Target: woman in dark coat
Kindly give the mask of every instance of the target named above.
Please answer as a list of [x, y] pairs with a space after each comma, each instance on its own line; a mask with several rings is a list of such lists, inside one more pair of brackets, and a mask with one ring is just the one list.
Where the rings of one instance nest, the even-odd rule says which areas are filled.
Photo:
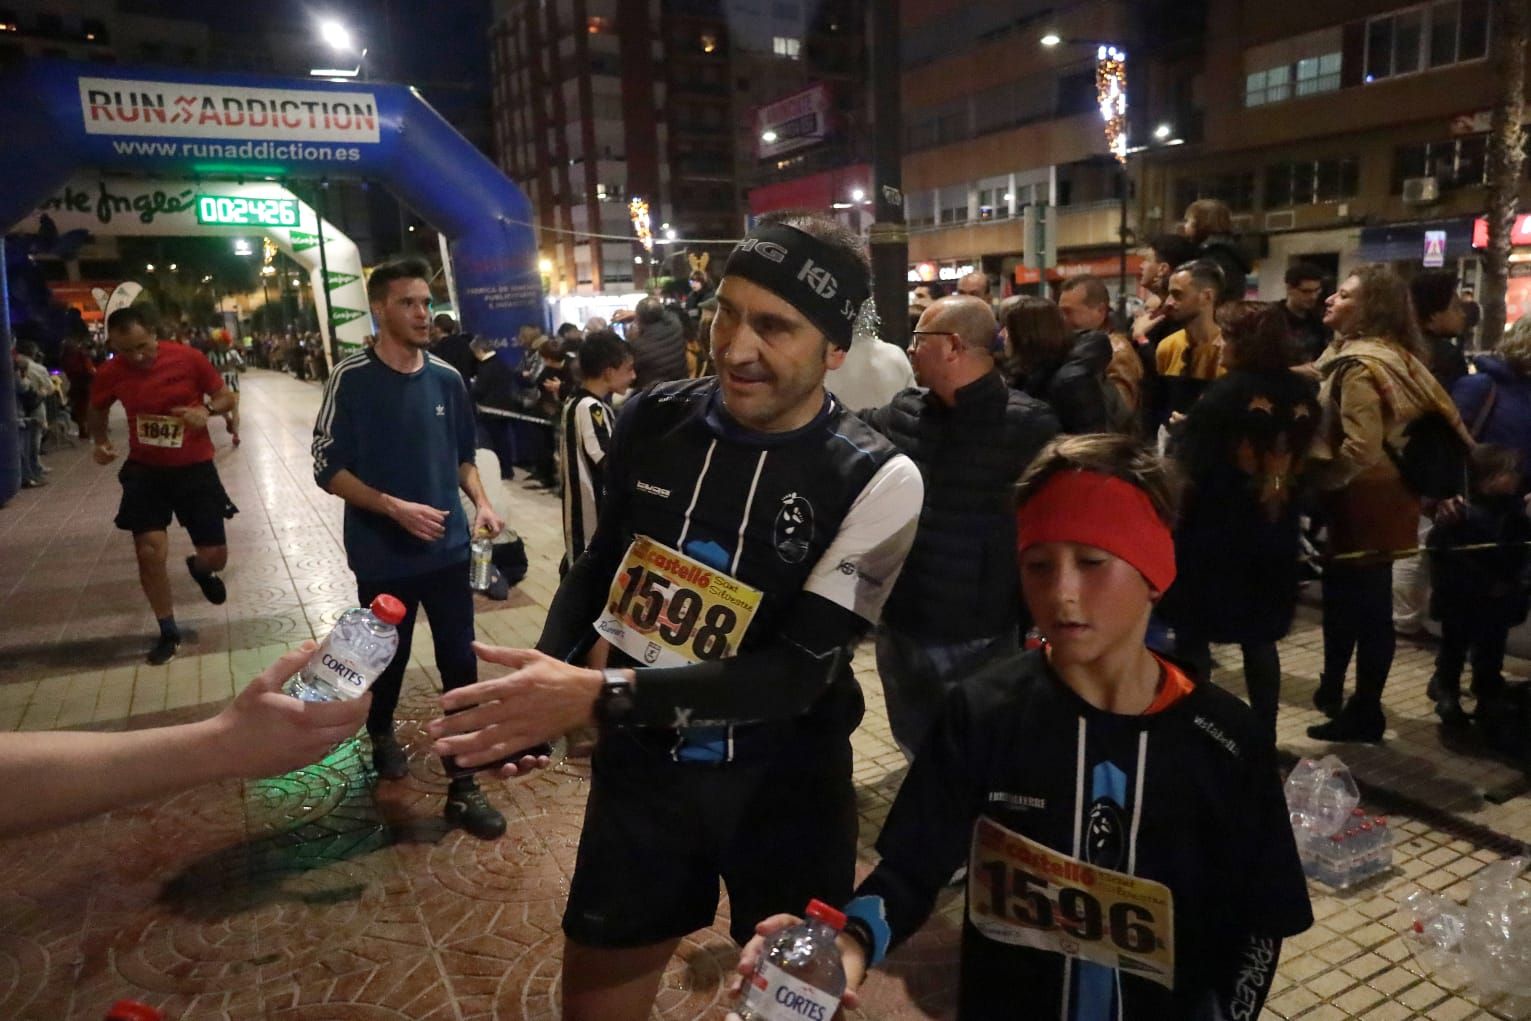
[[1220, 307], [1217, 318], [1223, 333], [1228, 374], [1211, 385], [1185, 418], [1171, 450], [1187, 477], [1187, 495], [1175, 535], [1177, 579], [1161, 602], [1158, 613], [1176, 632], [1175, 652], [1205, 676], [1210, 666], [1209, 642], [1240, 644], [1249, 701], [1274, 740], [1281, 674], [1276, 642], [1289, 631], [1298, 593], [1299, 523], [1294, 488], [1320, 420], [1314, 383], [1290, 370], [1295, 361], [1279, 305], [1239, 301]]
[[1119, 418], [1120, 400], [1106, 380], [1106, 370], [1113, 354], [1109, 337], [1101, 331], [1070, 331], [1056, 304], [1046, 299], [1028, 296], [1017, 299], [1005, 313], [1005, 327], [1013, 387], [1048, 404], [1059, 419], [1063, 433], [1076, 434], [1114, 431], [1114, 419]]

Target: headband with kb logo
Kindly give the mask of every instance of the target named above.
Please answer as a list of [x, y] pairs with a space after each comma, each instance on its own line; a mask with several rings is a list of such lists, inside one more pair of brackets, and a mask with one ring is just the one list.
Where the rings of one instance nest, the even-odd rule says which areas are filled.
[[850, 347], [853, 328], [862, 303], [870, 297], [870, 283], [865, 266], [853, 256], [794, 227], [772, 223], [755, 228], [736, 246], [725, 265], [723, 276], [740, 276], [768, 289], [793, 306], [823, 332], [832, 344], [842, 349]]

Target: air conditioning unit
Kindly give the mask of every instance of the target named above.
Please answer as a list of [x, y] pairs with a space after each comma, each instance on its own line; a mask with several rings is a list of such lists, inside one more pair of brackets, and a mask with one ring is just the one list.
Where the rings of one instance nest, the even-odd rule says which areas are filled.
[[1433, 176], [1425, 177], [1409, 178], [1404, 180], [1402, 195], [1405, 204], [1414, 205], [1423, 205], [1433, 203], [1439, 199], [1439, 183], [1437, 178]]
[[1253, 214], [1239, 214], [1233, 216], [1231, 220], [1233, 229], [1236, 234], [1241, 234], [1246, 233], [1253, 227], [1254, 219]]
[[1277, 231], [1294, 229], [1295, 223], [1295, 211], [1288, 210], [1265, 213], [1264, 223], [1266, 231]]

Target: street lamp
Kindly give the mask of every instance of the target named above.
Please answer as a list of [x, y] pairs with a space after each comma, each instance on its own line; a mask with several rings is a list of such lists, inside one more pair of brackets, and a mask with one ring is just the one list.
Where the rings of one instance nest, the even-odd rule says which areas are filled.
[[320, 33], [325, 42], [334, 49], [344, 52], [350, 51], [352, 47], [352, 40], [348, 29], [338, 21], [331, 19], [326, 19], [320, 23]]
[[310, 70], [310, 76], [334, 79], [353, 79], [361, 77], [363, 63], [368, 51], [364, 46], [358, 50], [349, 29], [340, 21], [333, 19], [325, 19], [319, 23], [318, 28], [321, 39], [338, 54], [355, 56], [355, 67], [314, 68]]
[[[1066, 38], [1050, 30], [1039, 40], [1044, 47], [1054, 47], [1066, 43], [1070, 45], [1092, 45], [1096, 47], [1096, 97], [1105, 135], [1108, 151], [1118, 164], [1119, 194], [1119, 289], [1117, 307], [1119, 316], [1125, 316], [1127, 293], [1128, 228], [1127, 224], [1129, 179], [1127, 173], [1128, 148], [1126, 51], [1110, 41]], [[1168, 132], [1168, 125], [1160, 125], [1160, 129]]]

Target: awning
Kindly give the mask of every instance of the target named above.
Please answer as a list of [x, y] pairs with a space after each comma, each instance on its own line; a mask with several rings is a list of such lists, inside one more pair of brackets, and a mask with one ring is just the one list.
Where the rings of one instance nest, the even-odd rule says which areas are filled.
[[1446, 235], [1444, 259], [1451, 260], [1473, 254], [1473, 219], [1469, 217], [1452, 219], [1414, 222], [1362, 228], [1358, 254], [1363, 261], [1370, 262], [1410, 261], [1420, 263], [1425, 259], [1425, 231], [1444, 231]]

